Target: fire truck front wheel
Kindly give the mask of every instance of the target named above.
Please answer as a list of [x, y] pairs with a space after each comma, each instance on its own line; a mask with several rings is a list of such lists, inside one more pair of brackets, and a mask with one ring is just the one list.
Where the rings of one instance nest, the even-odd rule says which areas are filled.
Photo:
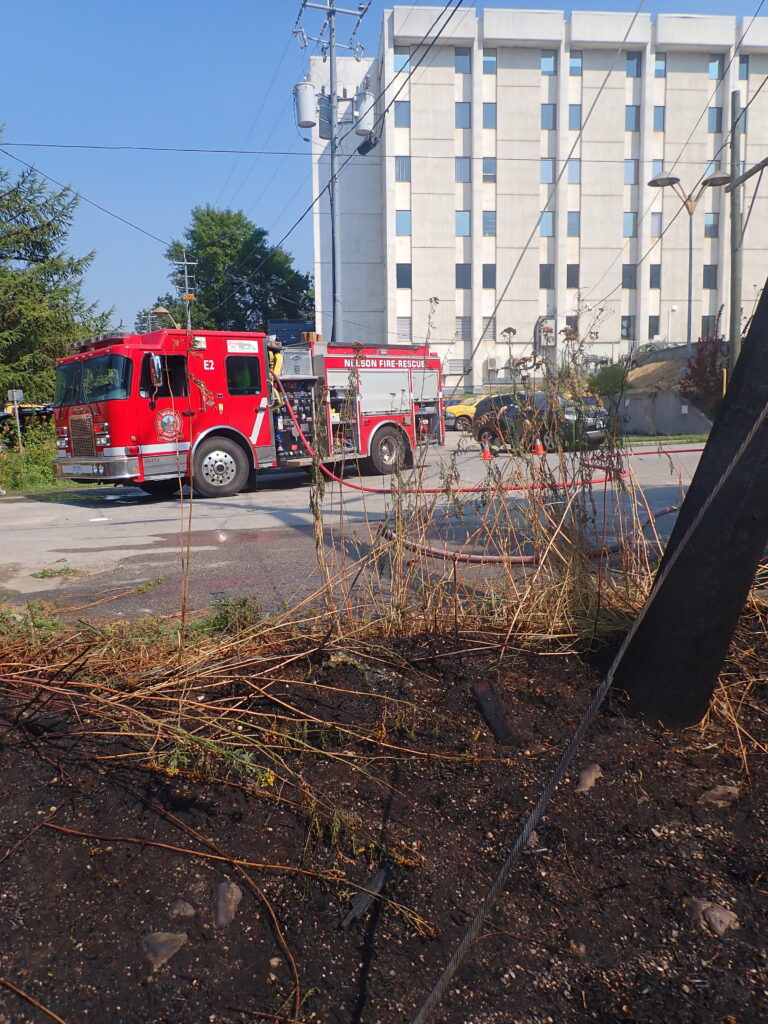
[[245, 453], [235, 441], [225, 437], [214, 437], [203, 440], [196, 451], [194, 459], [194, 488], [204, 497], [228, 497], [239, 493], [246, 484], [250, 469]]
[[405, 464], [406, 444], [405, 439], [402, 433], [394, 427], [383, 427], [375, 434], [371, 443], [370, 454], [365, 463], [365, 469], [377, 474], [390, 474]]

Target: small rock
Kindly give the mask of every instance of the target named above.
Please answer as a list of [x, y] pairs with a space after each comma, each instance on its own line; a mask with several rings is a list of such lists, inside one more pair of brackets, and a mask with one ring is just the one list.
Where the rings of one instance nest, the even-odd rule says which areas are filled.
[[171, 903], [170, 910], [172, 916], [179, 917], [189, 918], [194, 916], [196, 912], [194, 907], [189, 903], [182, 899], [176, 899]]
[[539, 846], [539, 837], [537, 832], [533, 830], [525, 846], [526, 849], [534, 849]]
[[274, 984], [277, 980], [277, 976], [273, 973], [270, 972], [267, 977], [267, 980], [268, 984]]
[[269, 966], [272, 968], [276, 968], [280, 967], [282, 962], [279, 957], [274, 957], [269, 960]]
[[580, 959], [585, 959], [587, 955], [587, 947], [583, 942], [572, 939], [569, 942], [569, 949], [571, 953]]
[[709, 790], [702, 793], [698, 798], [698, 804], [711, 804], [720, 809], [724, 809], [730, 806], [739, 796], [740, 791], [738, 787], [725, 785], [718, 785]]
[[575, 793], [584, 793], [590, 790], [598, 779], [603, 777], [603, 772], [600, 766], [596, 764], [592, 764], [583, 769], [580, 774], [578, 782], [575, 788]]
[[736, 914], [721, 906], [710, 901], [691, 898], [685, 901], [690, 910], [693, 920], [703, 928], [710, 931], [718, 937], [722, 937], [728, 929], [737, 930], [741, 925]]
[[186, 942], [188, 937], [186, 933], [173, 933], [159, 932], [142, 937], [142, 943], [145, 956], [152, 966], [155, 972], [174, 955]]
[[242, 889], [235, 883], [227, 880], [219, 883], [214, 890], [213, 899], [213, 923], [215, 928], [223, 929], [229, 926], [233, 921], [243, 894]]

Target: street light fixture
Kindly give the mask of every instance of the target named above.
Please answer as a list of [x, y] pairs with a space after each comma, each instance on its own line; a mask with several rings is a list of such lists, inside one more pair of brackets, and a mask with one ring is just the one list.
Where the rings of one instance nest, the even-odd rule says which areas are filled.
[[668, 313], [668, 320], [666, 342], [669, 343], [671, 336], [671, 328], [672, 314], [678, 311], [678, 306], [674, 304], [669, 307]]
[[730, 183], [731, 177], [727, 174], [715, 174], [709, 176], [702, 181], [697, 192], [685, 193], [681, 186], [681, 179], [676, 176], [658, 176], [653, 178], [648, 182], [649, 186], [657, 188], [671, 187], [681, 202], [689, 217], [688, 281], [687, 331], [686, 338], [688, 359], [692, 353], [692, 312], [693, 290], [693, 215], [697, 205], [706, 188], [717, 187]]
[[163, 315], [167, 315], [171, 321], [172, 324], [175, 329], [181, 329], [180, 325], [176, 322], [169, 310], [162, 306], [158, 306], [150, 311], [154, 314]]

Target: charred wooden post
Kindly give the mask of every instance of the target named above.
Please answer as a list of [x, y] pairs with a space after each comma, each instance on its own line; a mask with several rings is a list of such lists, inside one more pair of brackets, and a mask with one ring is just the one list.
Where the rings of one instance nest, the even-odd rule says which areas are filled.
[[[768, 539], [768, 345], [768, 290], [766, 286], [722, 405], [673, 530], [639, 626], [615, 668], [614, 685], [630, 693], [632, 711], [674, 727], [690, 726], [701, 720], [706, 713], [734, 631]], [[740, 458], [736, 459], [742, 444], [762, 415], [763, 420]], [[704, 511], [707, 500], [722, 480], [719, 492]]]

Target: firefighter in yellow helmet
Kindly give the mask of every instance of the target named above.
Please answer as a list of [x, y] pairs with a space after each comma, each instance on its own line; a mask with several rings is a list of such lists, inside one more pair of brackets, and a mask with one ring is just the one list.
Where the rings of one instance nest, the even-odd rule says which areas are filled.
[[[284, 359], [282, 349], [282, 343], [276, 339], [270, 338], [267, 342], [269, 377], [272, 384], [279, 377], [283, 366]], [[279, 408], [283, 403], [283, 398], [281, 393], [275, 388], [273, 388], [273, 405]]]

